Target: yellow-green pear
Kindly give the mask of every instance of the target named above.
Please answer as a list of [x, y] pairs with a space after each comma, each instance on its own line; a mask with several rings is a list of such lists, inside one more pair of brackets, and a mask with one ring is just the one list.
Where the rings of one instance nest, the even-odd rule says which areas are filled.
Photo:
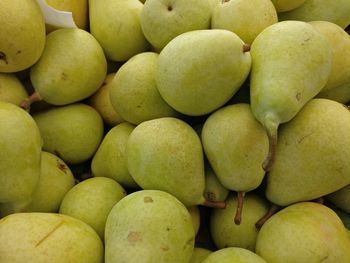
[[202, 29], [210, 29], [210, 24], [212, 5], [210, 0], [147, 0], [145, 3], [141, 13], [141, 24], [142, 30], [145, 36], [155, 49], [159, 51], [163, 49], [172, 39], [181, 34], [190, 31]]
[[0, 17], [0, 72], [17, 72], [28, 68], [35, 64], [41, 55], [44, 49], [46, 37], [45, 30], [45, 24], [43, 15], [37, 1], [29, 0], [1, 0]]
[[195, 235], [190, 214], [184, 205], [172, 195], [162, 191], [156, 190], [141, 190], [128, 195], [118, 202], [112, 209], [107, 219], [105, 234], [105, 263], [126, 262], [151, 262], [174, 263], [188, 263], [193, 252]]
[[93, 229], [85, 223], [72, 217], [55, 213], [33, 213], [18, 213], [10, 215], [0, 220], [0, 258], [2, 263], [60, 263], [64, 262], [77, 263], [83, 262], [86, 263], [104, 263], [104, 249], [102, 241]]
[[98, 177], [107, 177], [113, 179], [119, 183], [123, 186], [127, 188], [138, 188], [138, 185], [130, 174], [127, 167], [126, 147], [129, 136], [135, 127], [135, 126], [127, 122], [122, 123], [117, 125], [112, 128], [107, 132], [93, 157], [91, 163], [91, 169], [93, 176]]
[[222, 29], [213, 29], [209, 30], [196, 30], [184, 33], [171, 40], [161, 52], [159, 56], [156, 77], [156, 83], [159, 91], [164, 100], [172, 107], [176, 110], [187, 115], [197, 116], [209, 113], [224, 105], [238, 90], [248, 76], [251, 66], [251, 57], [246, 45], [236, 34], [230, 31]]
[[323, 91], [319, 93], [316, 97], [321, 98], [329, 99], [345, 104], [349, 102], [350, 100], [350, 81], [338, 87], [331, 89], [327, 91]]
[[12, 103], [18, 106], [20, 106], [21, 102], [27, 97], [28, 97], [28, 93], [24, 86], [15, 74], [9, 73], [0, 73], [0, 101], [2, 101]]
[[202, 263], [231, 263], [235, 262], [240, 263], [271, 263], [266, 261], [261, 257], [248, 249], [236, 247], [227, 247], [229, 248], [224, 248], [214, 251], [203, 260]]
[[75, 179], [73, 174], [69, 167], [57, 156], [53, 154], [48, 152], [42, 151], [41, 156], [41, 167], [39, 181], [35, 190], [33, 194], [31, 203], [26, 209], [26, 211], [35, 212], [58, 212], [61, 203], [63, 199], [66, 194], [75, 184]]
[[325, 198], [335, 205], [336, 205], [336, 207], [341, 209], [347, 213], [350, 213], [350, 185], [348, 185], [344, 187], [325, 196]]
[[294, 9], [299, 7], [300, 6], [305, 3], [306, 0], [271, 0], [271, 1], [275, 7], [277, 12], [283, 12], [290, 11]]
[[204, 195], [207, 200], [214, 201], [225, 201], [229, 193], [229, 190], [225, 187], [224, 187], [211, 167], [210, 164], [206, 163], [205, 168], [205, 186]]
[[265, 259], [268, 263], [283, 263], [320, 262], [325, 263], [346, 262], [350, 262], [350, 241], [348, 233], [341, 220], [333, 210], [324, 205], [313, 202], [301, 202], [289, 206], [281, 210], [275, 214], [264, 223], [257, 236], [256, 253]]
[[281, 206], [285, 206], [296, 202], [316, 199], [335, 191], [350, 184], [350, 135], [349, 131], [350, 127], [350, 111], [340, 103], [326, 99], [312, 99], [303, 108], [292, 120], [284, 124], [280, 128], [275, 162], [267, 176], [266, 195], [271, 202]]
[[31, 81], [36, 92], [36, 96], [32, 95], [28, 100], [24, 102], [23, 107], [40, 98], [53, 105], [64, 105], [80, 101], [92, 95], [101, 85], [105, 78], [107, 70], [107, 64], [105, 56], [101, 47], [95, 38], [88, 32], [84, 30], [76, 28], [66, 28], [56, 30], [48, 34], [44, 51], [38, 62], [31, 68], [30, 75]]
[[266, 28], [256, 38], [251, 46], [252, 66], [250, 77], [250, 95], [252, 112], [259, 122], [262, 123], [266, 130], [269, 138], [269, 152], [263, 164], [264, 170], [269, 171], [274, 161], [277, 140], [277, 132], [279, 124], [290, 121], [307, 102], [319, 93], [325, 85], [329, 78], [332, 66], [332, 51], [328, 40], [312, 26], [308, 23], [300, 21], [283, 21], [274, 24]]
[[107, 0], [89, 0], [89, 10], [90, 32], [99, 42], [103, 49], [108, 59], [115, 61], [125, 61], [137, 54], [145, 51], [149, 49], [149, 45], [142, 31], [140, 23], [140, 14], [143, 8], [143, 3], [138, 0], [117, 0], [113, 1]]
[[245, 197], [245, 201], [242, 212], [244, 217], [240, 225], [235, 225], [233, 217], [237, 209], [238, 203], [238, 198], [232, 194], [226, 200], [226, 209], [212, 209], [210, 217], [210, 233], [217, 248], [221, 249], [227, 247], [239, 247], [255, 251], [255, 247], [258, 231], [255, 225], [256, 222], [267, 213], [269, 206], [267, 200], [253, 193], [248, 193]]
[[[42, 141], [39, 129], [31, 115], [19, 107], [11, 103], [0, 101], [0, 172], [0, 217], [12, 213], [23, 211], [27, 205], [31, 202], [33, 194], [39, 180], [40, 172], [41, 153]], [[0, 259], [2, 258], [0, 254]]]
[[144, 121], [164, 117], [175, 117], [179, 114], [163, 100], [157, 88], [156, 83], [155, 76], [158, 60], [158, 54], [153, 52], [143, 52], [132, 57], [118, 69], [114, 78], [110, 84], [110, 100], [115, 111], [125, 120], [136, 125]]
[[122, 186], [112, 179], [104, 177], [96, 177], [94, 178], [90, 178], [80, 182], [77, 184], [67, 192], [62, 201], [59, 208], [59, 213], [71, 216], [80, 220], [90, 225], [95, 230], [102, 240], [104, 239], [105, 224], [109, 213], [114, 205], [119, 201], [126, 196], [126, 192]]
[[82, 103], [75, 103], [64, 106], [49, 108], [49, 109], [35, 113], [33, 117], [40, 130], [44, 145], [42, 149], [56, 155], [68, 164], [77, 164], [86, 161], [92, 157], [98, 148], [104, 134], [104, 128], [102, 118], [94, 108]]
[[194, 229], [195, 233], [196, 236], [198, 232], [200, 227], [200, 211], [198, 206], [196, 205], [192, 205], [194, 206], [187, 207], [188, 210], [191, 216]]
[[208, 249], [199, 247], [195, 247], [194, 249], [190, 260], [189, 263], [201, 263], [208, 255], [212, 253], [212, 251]]
[[242, 0], [232, 0], [228, 1], [223, 1], [213, 9], [212, 19], [211, 20], [211, 28], [230, 30], [235, 33], [246, 43], [251, 44], [257, 35], [265, 28], [270, 25], [278, 22], [277, 12], [274, 6], [270, 0], [252, 0], [248, 1]]
[[345, 29], [350, 23], [350, 2], [347, 0], [334, 0], [330, 1], [326, 0], [306, 0], [303, 4], [299, 6], [299, 7], [287, 12], [283, 12], [279, 13], [279, 21], [289, 20], [310, 21], [316, 21], [316, 20], [333, 22], [334, 23]]

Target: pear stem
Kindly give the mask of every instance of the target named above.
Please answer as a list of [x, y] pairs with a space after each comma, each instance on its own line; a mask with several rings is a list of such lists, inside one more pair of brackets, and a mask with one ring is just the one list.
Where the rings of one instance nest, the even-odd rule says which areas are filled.
[[226, 208], [226, 203], [223, 201], [213, 201], [206, 199], [205, 200], [202, 204], [204, 206], [212, 208], [218, 208], [222, 209]]
[[277, 143], [278, 134], [277, 136], [278, 123], [276, 126], [276, 123], [272, 120], [268, 121], [265, 126], [265, 127], [267, 134], [269, 143], [269, 147], [268, 154], [266, 158], [263, 162], [262, 166], [265, 172], [269, 172], [275, 160], [276, 151]]
[[268, 210], [266, 214], [256, 222], [255, 227], [259, 230], [267, 220], [281, 209], [281, 207], [277, 205], [273, 204], [272, 203]]
[[234, 221], [236, 225], [240, 225], [241, 221], [243, 207], [245, 192], [241, 191], [237, 192], [237, 197], [238, 201], [237, 205], [236, 214], [234, 220]]
[[29, 109], [32, 103], [39, 101], [43, 100], [42, 99], [42, 98], [38, 92], [35, 92], [30, 95], [30, 96], [26, 98], [20, 103], [20, 107], [26, 110], [30, 110]]
[[243, 50], [244, 54], [245, 52], [249, 52], [251, 48], [251, 45], [246, 43], [244, 43], [243, 46]]

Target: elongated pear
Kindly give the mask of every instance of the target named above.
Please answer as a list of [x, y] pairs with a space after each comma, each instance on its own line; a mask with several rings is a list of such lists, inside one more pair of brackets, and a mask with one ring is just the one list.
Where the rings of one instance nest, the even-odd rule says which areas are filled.
[[18, 106], [20, 105], [23, 100], [27, 97], [28, 97], [28, 93], [27, 91], [21, 82], [16, 76], [15, 74], [11, 73], [0, 73], [0, 101], [3, 101], [12, 103]]
[[273, 164], [275, 153], [275, 149], [277, 142], [277, 132], [279, 124], [291, 120], [304, 105], [307, 102], [319, 93], [326, 83], [330, 75], [332, 64], [332, 53], [330, 45], [326, 38], [309, 24], [305, 22], [297, 21], [282, 21], [268, 27], [258, 35], [251, 47], [251, 54], [253, 63], [250, 78], [250, 95], [252, 112], [259, 122], [262, 123], [266, 130], [269, 138], [269, 153], [263, 164], [264, 169], [268, 172]]

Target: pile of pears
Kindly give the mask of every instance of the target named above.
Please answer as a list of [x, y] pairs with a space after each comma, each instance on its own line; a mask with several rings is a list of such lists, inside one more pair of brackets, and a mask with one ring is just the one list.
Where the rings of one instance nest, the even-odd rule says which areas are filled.
[[[79, 263], [236, 263], [350, 263], [350, 255], [350, 2], [345, 0], [135, 0], [1, 0], [0, 8], [0, 263], [7, 263]], [[58, 23], [53, 24], [42, 5], [48, 5]], [[77, 27], [66, 27], [63, 20], [68, 13]]]

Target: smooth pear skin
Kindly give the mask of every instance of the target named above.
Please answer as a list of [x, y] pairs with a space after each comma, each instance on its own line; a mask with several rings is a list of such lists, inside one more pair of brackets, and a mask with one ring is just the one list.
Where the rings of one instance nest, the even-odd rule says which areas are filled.
[[208, 255], [212, 253], [212, 251], [211, 250], [199, 247], [195, 247], [193, 251], [193, 253], [191, 258], [189, 262], [190, 263], [201, 263]]
[[350, 185], [348, 185], [344, 187], [324, 197], [332, 203], [336, 205], [336, 207], [341, 209], [347, 213], [350, 213]]
[[16, 75], [11, 73], [0, 73], [0, 101], [2, 101], [12, 103], [18, 106], [20, 105], [23, 100], [27, 97], [28, 97], [28, 93], [27, 91], [19, 79], [18, 79]]
[[350, 241], [347, 231], [342, 222], [335, 212], [326, 206], [318, 203], [310, 202], [302, 202], [288, 206], [275, 214], [262, 225], [257, 238], [256, 249], [256, 253], [265, 259], [268, 263], [298, 263], [302, 262], [315, 263], [321, 262], [323, 263], [350, 262]]
[[111, 211], [107, 219], [105, 234], [105, 263], [128, 262], [138, 262], [151, 263], [155, 262], [172, 263], [188, 263], [193, 252], [195, 235], [190, 214], [184, 205], [177, 199], [173, 196], [165, 192], [156, 190], [142, 190], [128, 195], [117, 203]]
[[227, 247], [229, 248], [224, 248], [214, 251], [203, 260], [202, 263], [231, 263], [235, 262], [240, 263], [268, 263], [263, 258], [251, 251], [247, 249], [235, 247]]
[[290, 11], [302, 5], [307, 0], [271, 0], [271, 1], [275, 7], [277, 12], [283, 12]]

